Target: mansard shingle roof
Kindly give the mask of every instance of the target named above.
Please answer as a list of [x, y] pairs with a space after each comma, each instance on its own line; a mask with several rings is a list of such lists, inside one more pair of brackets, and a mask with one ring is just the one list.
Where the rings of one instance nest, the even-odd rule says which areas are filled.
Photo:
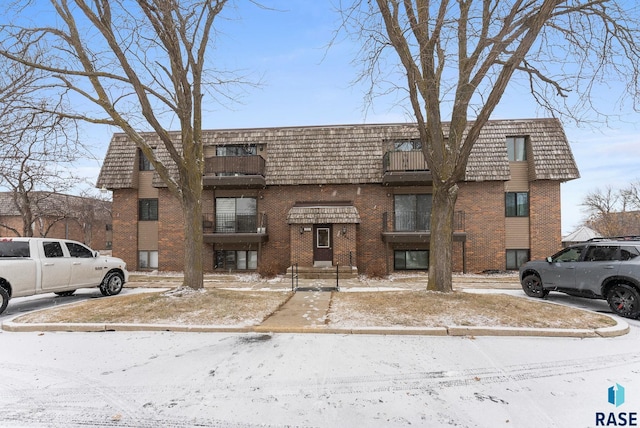
[[[377, 124], [373, 125], [351, 125], [216, 130], [203, 131], [204, 146], [248, 144], [263, 144], [266, 148], [266, 185], [272, 185], [367, 183], [381, 183], [383, 171], [383, 158], [386, 141], [405, 138], [419, 138], [416, 124]], [[564, 181], [578, 178], [579, 174], [568, 143], [560, 122], [556, 119], [525, 119], [519, 120], [494, 120], [487, 123], [472, 150], [465, 177], [466, 181], [503, 181], [511, 179], [505, 141], [506, 136], [529, 136], [533, 167], [531, 173], [531, 180], [553, 180]], [[137, 187], [134, 178], [136, 149], [123, 134], [114, 134], [96, 186], [112, 189]], [[158, 154], [162, 159], [169, 160], [155, 133], [147, 133], [148, 141], [157, 140]], [[179, 133], [173, 133], [175, 141], [179, 141]], [[161, 186], [161, 182], [156, 179], [153, 184]]]

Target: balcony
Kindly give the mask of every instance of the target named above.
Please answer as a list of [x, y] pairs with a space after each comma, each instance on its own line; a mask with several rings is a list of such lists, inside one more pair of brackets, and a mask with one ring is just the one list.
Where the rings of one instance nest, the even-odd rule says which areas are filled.
[[432, 182], [432, 176], [430, 171], [427, 166], [424, 156], [421, 150], [413, 150], [409, 151], [390, 151], [385, 154], [383, 160], [383, 174], [382, 185], [430, 185]]
[[231, 243], [235, 244], [250, 243], [259, 243], [268, 241], [267, 226], [267, 217], [265, 213], [255, 214], [222, 214], [216, 215], [212, 213], [203, 214], [203, 239], [205, 243]]
[[203, 180], [203, 184], [205, 188], [224, 188], [228, 189], [239, 188], [261, 188], [265, 187], [265, 160], [262, 156], [254, 155], [247, 156], [216, 156], [205, 159], [205, 170]]
[[[429, 243], [431, 233], [430, 228], [430, 212], [425, 213], [412, 211], [411, 212], [383, 213], [383, 225], [382, 238], [383, 242], [390, 243], [427, 244]], [[466, 241], [465, 222], [465, 216], [463, 211], [456, 211], [454, 214], [454, 227], [453, 240], [462, 242]]]

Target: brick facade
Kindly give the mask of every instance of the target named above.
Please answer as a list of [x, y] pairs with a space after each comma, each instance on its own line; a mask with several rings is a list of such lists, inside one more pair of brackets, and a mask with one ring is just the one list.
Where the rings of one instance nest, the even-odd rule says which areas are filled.
[[[387, 124], [207, 131], [207, 163], [218, 156], [214, 146], [251, 146], [256, 150], [245, 159], [218, 159], [207, 164], [220, 168], [234, 165], [243, 171], [208, 171], [203, 179], [203, 224], [207, 224], [203, 256], [205, 272], [234, 268], [233, 258], [248, 260], [257, 255], [257, 272], [266, 275], [284, 273], [293, 262], [306, 267], [314, 264], [314, 224], [326, 223], [332, 226], [333, 265], [354, 263], [361, 275], [382, 276], [394, 271], [396, 261], [421, 266], [429, 246], [429, 233], [423, 222], [412, 230], [397, 228], [396, 195], [423, 195], [432, 193], [430, 172], [424, 163], [406, 163], [412, 159], [420, 161], [420, 152], [395, 151], [393, 143], [417, 138], [416, 128], [410, 124]], [[469, 160], [465, 181], [460, 183], [455, 211], [458, 224], [453, 242], [453, 271], [472, 272], [506, 269], [507, 250], [528, 250], [531, 258], [541, 258], [560, 248], [560, 183], [579, 176], [561, 126], [556, 119], [491, 121], [483, 130]], [[180, 205], [151, 171], [137, 172], [137, 149], [122, 135], [115, 135], [97, 184], [113, 190], [113, 253], [126, 261], [132, 271], [138, 267], [138, 251], [158, 251], [159, 269], [167, 271], [183, 270], [184, 222]], [[253, 230], [216, 230], [216, 198], [255, 198], [255, 218], [243, 225]], [[507, 218], [505, 210], [506, 194], [528, 193], [529, 213]], [[526, 135], [527, 159], [509, 162], [505, 140], [508, 135]], [[138, 198], [153, 198], [158, 197], [158, 221], [153, 224], [138, 222]], [[393, 154], [393, 167], [406, 166], [388, 175], [389, 154]], [[324, 209], [318, 218], [301, 208], [313, 207]], [[255, 164], [251, 160], [262, 169], [251, 172], [243, 170]], [[230, 222], [236, 223], [241, 216], [236, 212]], [[148, 134], [150, 141], [158, 137]], [[348, 207], [342, 211], [334, 207]]]

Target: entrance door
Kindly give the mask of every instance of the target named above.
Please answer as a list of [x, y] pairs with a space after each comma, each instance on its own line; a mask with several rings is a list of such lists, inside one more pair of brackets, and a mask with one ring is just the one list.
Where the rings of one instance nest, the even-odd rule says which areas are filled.
[[314, 266], [332, 266], [333, 262], [333, 258], [332, 225], [328, 224], [319, 224], [313, 226], [314, 240]]

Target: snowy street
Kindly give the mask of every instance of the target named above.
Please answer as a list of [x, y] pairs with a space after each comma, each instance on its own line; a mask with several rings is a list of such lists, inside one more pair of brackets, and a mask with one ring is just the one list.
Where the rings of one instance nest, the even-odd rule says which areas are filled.
[[[360, 335], [181, 333], [158, 332], [54, 333], [20, 333], [0, 332], [0, 356], [4, 366], [0, 374], [0, 425], [4, 427], [77, 427], [98, 426], [137, 427], [352, 426], [565, 427], [596, 427], [596, 412], [640, 412], [640, 321], [630, 321], [631, 333], [620, 337], [580, 339], [558, 338], [383, 336]], [[608, 389], [617, 384], [625, 388], [626, 401], [618, 407], [608, 402]]]

